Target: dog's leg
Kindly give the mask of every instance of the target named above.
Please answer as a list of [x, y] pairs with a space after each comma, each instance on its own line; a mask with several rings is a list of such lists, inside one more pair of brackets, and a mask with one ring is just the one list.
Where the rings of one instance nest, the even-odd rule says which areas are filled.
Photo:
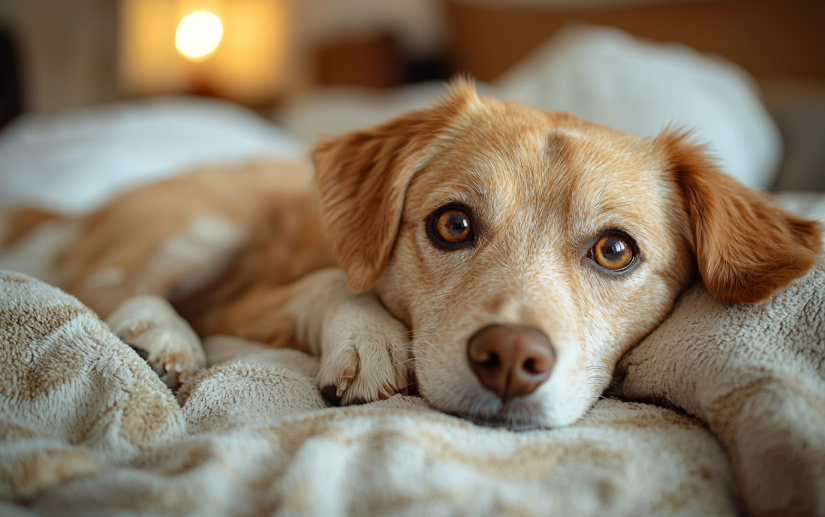
[[[321, 366], [317, 379], [318, 384], [326, 398], [334, 403], [344, 405], [355, 404], [387, 398], [397, 392], [407, 394], [407, 362], [409, 350], [409, 337], [406, 327], [387, 312], [375, 295], [370, 293], [356, 295], [346, 292], [340, 303], [330, 306], [325, 315], [320, 336]], [[342, 291], [346, 291], [345, 286], [341, 286]]]
[[318, 386], [332, 403], [344, 405], [362, 403], [386, 398], [397, 392], [407, 393], [409, 337], [406, 327], [389, 313], [373, 293], [354, 294], [347, 291], [344, 273], [338, 269], [325, 269], [313, 273], [290, 285], [277, 288], [257, 290], [226, 309], [214, 331], [272, 344], [276, 346], [297, 348], [321, 358], [321, 366], [317, 379]]
[[156, 296], [136, 296], [122, 303], [106, 320], [113, 333], [136, 350], [171, 389], [175, 390], [193, 373], [206, 365], [206, 359], [199, 338], [191, 328], [164, 299]]

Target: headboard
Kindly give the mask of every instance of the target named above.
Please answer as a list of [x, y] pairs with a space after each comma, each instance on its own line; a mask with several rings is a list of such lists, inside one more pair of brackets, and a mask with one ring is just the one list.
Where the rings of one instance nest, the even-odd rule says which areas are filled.
[[483, 80], [493, 79], [531, 51], [563, 25], [572, 21], [618, 27], [636, 36], [658, 41], [683, 43], [701, 51], [716, 53], [737, 63], [757, 78], [772, 77], [789, 77], [825, 80], [825, 0], [746, 0], [672, 1], [632, 3], [628, 6], [603, 5], [582, 7], [563, 2], [567, 6], [553, 7], [551, 2], [527, 2], [447, 0], [447, 11], [452, 26], [453, 48], [457, 68]]

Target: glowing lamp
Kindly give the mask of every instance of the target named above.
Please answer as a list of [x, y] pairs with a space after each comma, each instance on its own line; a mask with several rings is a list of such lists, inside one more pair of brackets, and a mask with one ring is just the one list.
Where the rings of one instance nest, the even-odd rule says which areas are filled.
[[216, 14], [206, 11], [196, 11], [186, 15], [178, 25], [175, 38], [175, 46], [182, 55], [193, 61], [200, 61], [206, 59], [213, 53], [220, 43], [223, 35], [223, 25], [220, 19]]
[[288, 40], [286, 0], [120, 0], [119, 69], [120, 84], [125, 94], [138, 95], [203, 91], [249, 104], [260, 104], [275, 97], [283, 85]]

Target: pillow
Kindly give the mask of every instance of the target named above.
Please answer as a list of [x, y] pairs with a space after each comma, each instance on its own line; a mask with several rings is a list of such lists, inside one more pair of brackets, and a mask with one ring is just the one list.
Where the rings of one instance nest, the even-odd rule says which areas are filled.
[[[588, 26], [571, 26], [561, 31], [511, 70], [490, 84], [478, 84], [479, 94], [520, 102], [556, 111], [568, 111], [588, 120], [638, 135], [653, 137], [669, 124], [693, 128], [698, 140], [707, 143], [724, 171], [750, 187], [767, 188], [773, 184], [782, 149], [782, 141], [770, 116], [759, 100], [757, 90], [746, 72], [730, 62], [702, 54], [683, 46], [657, 44], [640, 41], [617, 29]], [[442, 84], [426, 83], [379, 92], [348, 88], [320, 89], [282, 108], [279, 119], [286, 129], [311, 141], [324, 134], [332, 135], [379, 123], [411, 109], [426, 107], [447, 93]]]
[[724, 171], [749, 187], [767, 189], [773, 184], [782, 152], [782, 143], [778, 130], [759, 98], [755, 85], [745, 71], [724, 59], [702, 54], [682, 45], [660, 44], [638, 40], [617, 29], [573, 24], [561, 30], [545, 44], [494, 83], [501, 97], [553, 110], [568, 111], [585, 119], [630, 133], [648, 137], [656, 136], [668, 123], [693, 129], [698, 141], [706, 143]]

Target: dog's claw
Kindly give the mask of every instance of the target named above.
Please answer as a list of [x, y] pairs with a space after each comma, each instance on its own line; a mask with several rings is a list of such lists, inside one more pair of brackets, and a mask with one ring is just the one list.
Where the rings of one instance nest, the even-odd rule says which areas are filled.
[[332, 405], [339, 406], [341, 402], [341, 397], [337, 395], [338, 388], [334, 385], [330, 384], [322, 388], [321, 392], [324, 399], [328, 401]]
[[176, 391], [190, 375], [205, 366], [206, 360], [199, 339], [189, 326], [165, 300], [147, 296], [138, 296], [123, 303], [107, 319], [107, 323], [114, 333], [137, 353], [172, 391]]
[[139, 357], [148, 363], [149, 353], [148, 351], [142, 348], [126, 343], [129, 346], [136, 352]]
[[379, 393], [378, 398], [380, 400], [385, 400], [389, 398], [395, 393], [395, 389], [390, 386], [386, 385], [385, 385]]
[[408, 393], [408, 374], [407, 367], [403, 364], [396, 366], [395, 377], [395, 385], [398, 393], [406, 396]]
[[174, 392], [178, 390], [182, 384], [180, 376], [177, 372], [174, 372], [162, 378], [167, 387]]
[[402, 357], [394, 356], [389, 348], [382, 344], [379, 350], [367, 350], [364, 343], [359, 343], [360, 348], [357, 352], [355, 346], [345, 347], [334, 356], [326, 357], [318, 376], [318, 382], [326, 399], [336, 405], [357, 405], [390, 398], [398, 391], [406, 392], [406, 367], [393, 367], [393, 364], [405, 364]]
[[[387, 347], [385, 352], [381, 350], [368, 350], [361, 348], [357, 352], [353, 346], [339, 351], [337, 357], [327, 357], [319, 373], [318, 382], [326, 399], [331, 403], [337, 405], [357, 405], [390, 398], [397, 393], [407, 394], [407, 375], [405, 361]], [[386, 353], [386, 359], [380, 356]]]
[[391, 316], [377, 300], [368, 295], [360, 295], [336, 307], [334, 315], [329, 315], [324, 324], [321, 365], [316, 380], [317, 384], [327, 395], [327, 399], [341, 405], [355, 405], [387, 399], [406, 387], [409, 341], [409, 334], [403, 324]]
[[346, 390], [348, 386], [348, 379], [345, 377], [339, 384], [337, 388], [336, 395], [336, 396], [340, 398]]

